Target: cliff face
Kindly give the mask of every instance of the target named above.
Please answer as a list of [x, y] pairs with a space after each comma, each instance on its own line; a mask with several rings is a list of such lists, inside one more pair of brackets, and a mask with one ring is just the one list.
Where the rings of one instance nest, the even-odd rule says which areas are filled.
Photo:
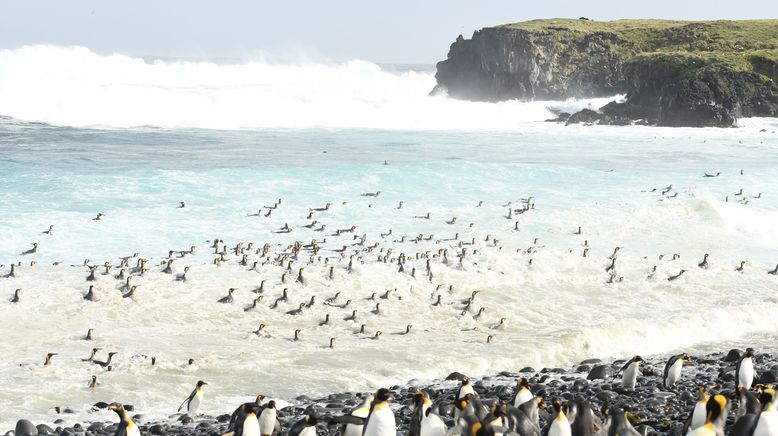
[[446, 92], [450, 97], [484, 101], [551, 99], [564, 99], [574, 97], [595, 97], [626, 94], [626, 103], [610, 103], [600, 111], [608, 120], [643, 119], [651, 123], [668, 126], [732, 126], [738, 117], [778, 115], [778, 20], [701, 22], [639, 21], [594, 22], [587, 20], [540, 20], [484, 29], [474, 33], [472, 39], [458, 38], [452, 45], [446, 60], [438, 63], [436, 77], [438, 84], [433, 92]]
[[615, 49], [617, 44], [615, 34], [594, 33], [578, 37], [569, 34], [535, 33], [529, 31], [498, 28], [487, 28], [476, 32], [469, 41], [460, 36], [451, 47], [447, 60], [437, 64], [438, 90], [446, 89], [450, 97], [474, 100], [496, 101], [510, 99], [561, 99], [571, 97], [609, 96], [622, 91], [625, 87], [622, 69], [623, 61]]

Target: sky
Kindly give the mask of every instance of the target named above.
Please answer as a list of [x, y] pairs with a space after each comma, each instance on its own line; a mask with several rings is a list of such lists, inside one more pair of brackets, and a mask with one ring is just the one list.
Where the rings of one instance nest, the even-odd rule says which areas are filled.
[[362, 0], [167, 0], [0, 0], [0, 48], [11, 49], [31, 44], [80, 45], [102, 54], [121, 53], [136, 56], [194, 58], [249, 58], [259, 56], [280, 60], [301, 58], [338, 61], [359, 59], [382, 63], [401, 63], [430, 65], [445, 58], [450, 44], [460, 34], [469, 37], [475, 29], [492, 25], [541, 18], [584, 16], [599, 20], [627, 18], [722, 19], [778, 18], [778, 1], [772, 0], [659, 0], [645, 1], [615, 0], [582, 2], [578, 0], [527, 1], [513, 0], [399, 0], [384, 1]]

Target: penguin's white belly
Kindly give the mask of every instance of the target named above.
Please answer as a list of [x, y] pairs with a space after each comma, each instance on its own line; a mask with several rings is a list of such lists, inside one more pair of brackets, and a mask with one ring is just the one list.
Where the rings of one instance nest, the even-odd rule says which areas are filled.
[[754, 376], [754, 372], [753, 363], [751, 358], [745, 358], [741, 363], [740, 367], [740, 371], [738, 375], [738, 386], [741, 386], [749, 390], [753, 382]]
[[316, 436], [316, 427], [314, 426], [306, 426], [299, 434], [299, 436]]
[[189, 416], [194, 416], [197, 414], [203, 395], [199, 390], [193, 397], [188, 404], [187, 411]]
[[638, 365], [633, 363], [628, 366], [625, 370], [622, 380], [622, 386], [627, 388], [634, 389], [636, 384], [637, 374], [638, 376]]
[[683, 362], [679, 359], [669, 368], [667, 378], [665, 384], [666, 387], [672, 387], [679, 380], [682, 370]]
[[259, 421], [260, 435], [271, 435], [275, 428], [276, 419], [277, 415], [275, 409], [265, 409], [261, 414]]
[[445, 424], [441, 419], [441, 418], [434, 414], [430, 414], [422, 419], [420, 431], [420, 436], [443, 436], [447, 433], [447, 428]]
[[548, 436], [571, 436], [571, 426], [568, 420], [564, 418], [558, 418], [553, 420], [548, 432]]
[[242, 432], [243, 436], [260, 436], [260, 429], [258, 420], [255, 414], [251, 413], [245, 419], [243, 423]]
[[753, 436], [774, 436], [778, 435], [778, 413], [771, 406], [771, 410], [766, 410], [761, 413], [753, 434]]
[[471, 394], [475, 395], [472, 385], [467, 385], [461, 387], [458, 394], [458, 399], [464, 398], [467, 394]]
[[132, 426], [128, 426], [126, 432], [127, 432], [127, 436], [141, 436], [141, 434], [138, 426], [133, 424]]
[[514, 403], [514, 407], [517, 407], [533, 399], [533, 395], [532, 394], [528, 389], [524, 388], [522, 388], [517, 395]]
[[698, 401], [695, 405], [693, 411], [692, 420], [690, 426], [690, 430], [693, 430], [705, 424], [706, 420], [706, 402], [702, 401]]
[[366, 425], [364, 436], [396, 436], [396, 426], [394, 414], [388, 406], [374, 409]]

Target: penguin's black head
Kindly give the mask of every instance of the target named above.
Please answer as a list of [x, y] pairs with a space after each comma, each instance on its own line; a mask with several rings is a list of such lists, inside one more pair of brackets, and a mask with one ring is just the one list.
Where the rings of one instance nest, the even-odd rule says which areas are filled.
[[640, 362], [644, 361], [642, 357], [638, 355], [636, 355], [633, 359], [634, 362]]
[[766, 388], [768, 389], [763, 389], [759, 396], [759, 400], [761, 404], [765, 407], [769, 404], [773, 402], [775, 397], [775, 391], [771, 388]]
[[197, 387], [199, 388], [203, 386], [209, 384], [201, 380], [197, 382]]
[[274, 409], [276, 408], [276, 404], [274, 400], [270, 400], [267, 404], [267, 408]]
[[113, 411], [119, 415], [122, 418], [125, 412], [124, 407], [122, 404], [118, 403], [112, 403], [109, 405], [109, 409]]
[[529, 386], [528, 380], [526, 378], [522, 377], [518, 379], [518, 383], [519, 387], [523, 387], [528, 388]]
[[375, 398], [375, 401], [378, 402], [388, 401], [389, 399], [393, 394], [392, 392], [387, 389], [383, 388], [382, 388], [377, 391]]
[[748, 348], [744, 354], [744, 357], [753, 357], [754, 355], [754, 349], [752, 348]]
[[255, 401], [255, 402], [258, 406], [265, 398], [265, 396], [263, 395], [257, 395]]
[[310, 414], [309, 416], [308, 414], [306, 421], [308, 425], [313, 426], [317, 425], [319, 422], [319, 418], [314, 414]]
[[556, 413], [559, 413], [561, 410], [561, 406], [562, 408], [561, 402], [557, 399], [555, 399], [552, 404], [554, 409]]
[[722, 413], [726, 409], [728, 401], [724, 395], [717, 394], [712, 397], [707, 403], [706, 408], [707, 417], [706, 422], [711, 422], [717, 419]]

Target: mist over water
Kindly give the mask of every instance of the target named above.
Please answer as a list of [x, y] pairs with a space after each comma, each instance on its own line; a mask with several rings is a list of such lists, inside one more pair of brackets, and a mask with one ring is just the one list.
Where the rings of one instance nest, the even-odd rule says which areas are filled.
[[[765, 119], [742, 120], [738, 129], [690, 129], [564, 126], [541, 122], [551, 116], [544, 102], [471, 103], [427, 96], [435, 81], [430, 72], [390, 72], [368, 62], [281, 65], [261, 61], [232, 64], [145, 61], [120, 55], [100, 56], [81, 48], [30, 47], [0, 52], [0, 114], [14, 118], [0, 118], [0, 277], [12, 262], [22, 262], [16, 278], [0, 278], [0, 381], [0, 430], [10, 428], [18, 417], [51, 423], [54, 405], [77, 410], [65, 420], [111, 420], [109, 414], [88, 412], [93, 402], [121, 400], [152, 419], [170, 415], [200, 379], [210, 382], [202, 410], [219, 414], [259, 393], [283, 399], [434, 379], [456, 370], [473, 376], [530, 366], [570, 365], [589, 357], [614, 358], [685, 351], [711, 351], [735, 346], [774, 347], [777, 332], [771, 314], [778, 308], [778, 278], [764, 273], [778, 262], [778, 199], [772, 191], [778, 184], [778, 121]], [[251, 240], [279, 252], [295, 241], [322, 240], [336, 272], [332, 281], [324, 264], [306, 266], [307, 285], [279, 282], [285, 268], [269, 264], [254, 272], [234, 261], [215, 267], [208, 240], [221, 237], [229, 247]], [[353, 234], [331, 235], [353, 225], [373, 243], [407, 254], [447, 247], [452, 263], [433, 258], [434, 283], [366, 254], [350, 274], [334, 249], [353, 242]], [[124, 299], [114, 276], [98, 274], [95, 287], [99, 302], [87, 302], [84, 260], [99, 265], [137, 252], [149, 260], [150, 271], [137, 279], [138, 297]], [[175, 261], [176, 274], [189, 265], [191, 281], [181, 284], [159, 269], [169, 250], [185, 250], [194, 244], [198, 254]], [[82, 362], [94, 345], [118, 353], [112, 372]], [[332, 209], [313, 218], [327, 225], [326, 233], [304, 228], [309, 209], [332, 202]], [[359, 322], [343, 321], [351, 311], [321, 304], [337, 292], [359, 312]], [[621, 245], [617, 269], [623, 283], [606, 285], [608, 256]], [[480, 290], [474, 308], [487, 308], [480, 320], [462, 312], [461, 301]], [[256, 311], [244, 313], [262, 279], [268, 279], [265, 300]], [[517, 208], [531, 195], [536, 209], [507, 219], [508, 203]], [[284, 314], [313, 295], [318, 303], [298, 318]], [[385, 334], [376, 342], [354, 333], [362, 323]], [[270, 218], [247, 216], [279, 199], [283, 202]], [[393, 290], [376, 316], [369, 295]], [[461, 241], [474, 243], [461, 266], [453, 254]], [[234, 305], [217, 304], [231, 286], [237, 288]], [[291, 298], [275, 310], [269, 307], [286, 287]], [[394, 242], [421, 234], [434, 236], [429, 242]], [[425, 270], [424, 260], [409, 259], [406, 269]], [[270, 337], [260, 338], [250, 332], [267, 323]], [[696, 266], [704, 253], [711, 253], [711, 269]], [[46, 352], [60, 352], [49, 367], [41, 366]], [[15, 288], [23, 289], [20, 304], [7, 303]], [[672, 184], [676, 197], [650, 192]], [[591, 104], [581, 101], [552, 104], [570, 109]], [[665, 279], [683, 268], [690, 271], [675, 283]], [[86, 387], [93, 373], [102, 384], [93, 392]], [[88, 328], [96, 328], [94, 342], [80, 340]], [[294, 328], [303, 328], [301, 343], [290, 342]], [[22, 257], [32, 242], [39, 242], [39, 253]], [[295, 230], [289, 235], [274, 233], [286, 222]], [[741, 260], [749, 260], [743, 273], [734, 271]], [[336, 349], [325, 349], [330, 337], [337, 337]], [[328, 312], [333, 325], [317, 326]], [[396, 334], [412, 323], [413, 335]], [[587, 258], [581, 256], [586, 240], [591, 248]], [[750, 204], [739, 204], [741, 187]], [[439, 293], [444, 305], [430, 307]], [[378, 199], [360, 195], [381, 190]], [[40, 234], [54, 224], [53, 236]], [[430, 221], [413, 218], [430, 212]], [[720, 178], [701, 177], [720, 170]], [[505, 328], [493, 328], [504, 317]], [[487, 235], [500, 240], [498, 249]]]

